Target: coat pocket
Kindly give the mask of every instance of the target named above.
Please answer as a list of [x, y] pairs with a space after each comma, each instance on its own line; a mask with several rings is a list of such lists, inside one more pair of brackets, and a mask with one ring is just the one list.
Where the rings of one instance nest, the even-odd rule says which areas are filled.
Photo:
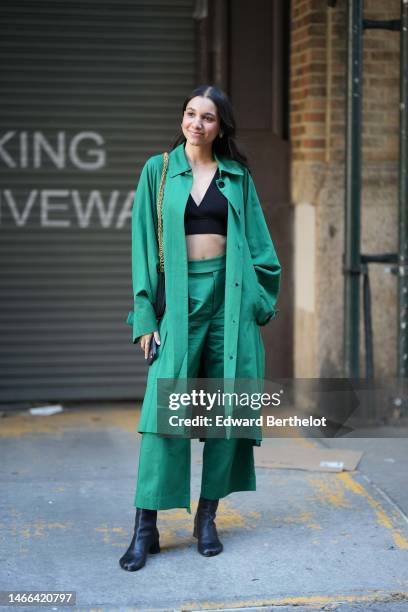
[[167, 328], [161, 333], [159, 332], [161, 341], [158, 349], [158, 353], [156, 358], [149, 367], [149, 377], [151, 370], [155, 375], [160, 378], [163, 373], [163, 369], [165, 361], [164, 352], [165, 347], [167, 338]]
[[255, 321], [260, 326], [266, 325], [271, 319], [276, 317], [279, 309], [270, 306], [263, 296], [263, 292], [258, 280], [255, 269], [251, 263], [251, 269], [249, 273], [252, 288], [251, 290], [253, 297], [252, 306], [252, 310]]
[[162, 352], [163, 352], [167, 337], [168, 332], [167, 325], [167, 314], [166, 312], [160, 320], [158, 329], [160, 337], [160, 341], [161, 341], [159, 348], [159, 352], [158, 359], [160, 359]]

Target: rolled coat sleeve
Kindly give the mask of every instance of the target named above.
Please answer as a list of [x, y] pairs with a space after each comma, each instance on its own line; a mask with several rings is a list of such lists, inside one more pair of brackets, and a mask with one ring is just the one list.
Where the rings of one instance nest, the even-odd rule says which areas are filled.
[[280, 289], [281, 267], [270, 234], [258, 196], [254, 183], [249, 171], [246, 171], [244, 195], [245, 199], [245, 215], [246, 237], [251, 255], [253, 265], [257, 276], [259, 293], [256, 314], [257, 323], [261, 326], [265, 325], [280, 312], [276, 305]]
[[137, 343], [142, 335], [156, 331], [158, 327], [154, 306], [157, 291], [158, 275], [157, 269], [159, 260], [157, 237], [157, 218], [154, 183], [152, 175], [152, 165], [148, 160], [143, 167], [135, 193], [132, 211], [131, 222], [132, 256], [132, 279], [134, 303], [133, 311], [129, 311], [126, 323], [132, 326], [132, 342]]

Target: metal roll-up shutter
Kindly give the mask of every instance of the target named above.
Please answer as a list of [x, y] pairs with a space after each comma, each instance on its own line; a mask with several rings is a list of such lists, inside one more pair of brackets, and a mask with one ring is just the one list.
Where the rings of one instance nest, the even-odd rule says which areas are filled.
[[4, 0], [0, 5], [1, 90], [0, 177], [0, 401], [142, 398], [148, 369], [138, 346], [131, 344], [131, 328], [124, 322], [132, 306], [130, 217], [135, 187], [145, 158], [168, 148], [179, 131], [183, 98], [194, 86], [195, 55], [193, 0]]

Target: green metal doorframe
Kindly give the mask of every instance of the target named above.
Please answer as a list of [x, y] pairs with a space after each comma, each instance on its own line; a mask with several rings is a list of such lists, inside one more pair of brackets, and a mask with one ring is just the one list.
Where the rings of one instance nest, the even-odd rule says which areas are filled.
[[408, 271], [408, 150], [408, 4], [407, 0], [402, 0], [401, 7], [400, 78], [400, 150], [399, 189], [399, 248], [398, 303], [398, 377], [403, 378], [408, 377]]
[[362, 110], [362, 69], [363, 59], [362, 28], [363, 8], [361, 0], [349, 0], [347, 15], [347, 89], [346, 112], [346, 146], [345, 225], [343, 271], [345, 275], [344, 292], [344, 368], [346, 377], [359, 377], [360, 270], [360, 254], [361, 232], [360, 226], [361, 214], [361, 138]]
[[[384, 21], [376, 20], [364, 20], [363, 15], [363, 0], [348, 0], [347, 9], [347, 77], [346, 132], [345, 210], [345, 228], [343, 261], [344, 285], [343, 360], [345, 377], [360, 378], [359, 350], [360, 274], [364, 272], [367, 283], [365, 288], [366, 358], [366, 376], [374, 376], [373, 351], [370, 305], [367, 263], [388, 263], [392, 261], [398, 262], [398, 363], [398, 377], [408, 377], [408, 327], [407, 323], [408, 305], [408, 156], [408, 0], [401, 0], [401, 19]], [[400, 61], [400, 144], [399, 167], [399, 235], [398, 254], [361, 255], [361, 163], [363, 44], [363, 31], [370, 28], [396, 30], [401, 30], [400, 41], [401, 56]], [[328, 7], [335, 7], [336, 0], [328, 0]]]

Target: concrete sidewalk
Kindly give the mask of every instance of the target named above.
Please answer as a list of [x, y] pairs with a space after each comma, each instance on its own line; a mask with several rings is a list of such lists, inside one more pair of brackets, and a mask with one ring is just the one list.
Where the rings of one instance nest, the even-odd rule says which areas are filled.
[[1, 590], [76, 590], [77, 609], [132, 610], [256, 609], [303, 610], [408, 610], [408, 436], [395, 439], [278, 440], [265, 438], [262, 448], [275, 448], [280, 445], [307, 445], [365, 450], [356, 472], [323, 473], [257, 467], [257, 492], [233, 493], [221, 501], [216, 523], [225, 551], [217, 557], [205, 558], [198, 554], [191, 527], [200, 489], [202, 443], [192, 441], [192, 516], [184, 510], [169, 510], [158, 513], [162, 553], [149, 557], [146, 567], [131, 574], [120, 569], [118, 561], [130, 542], [134, 518], [133, 502], [140, 437], [136, 432], [138, 414], [133, 403], [72, 406], [52, 417], [35, 417], [25, 413], [9, 413], [0, 420], [1, 470], [0, 534]]

